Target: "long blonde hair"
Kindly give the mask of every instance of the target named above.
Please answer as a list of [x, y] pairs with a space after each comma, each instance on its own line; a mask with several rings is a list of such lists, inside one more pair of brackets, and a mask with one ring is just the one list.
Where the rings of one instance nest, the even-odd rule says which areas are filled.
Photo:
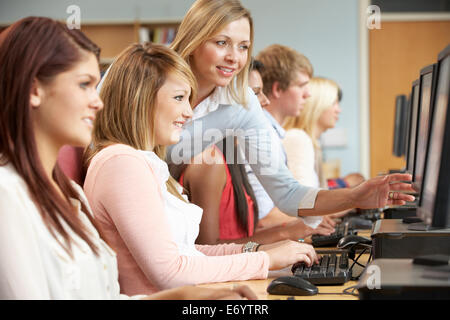
[[316, 149], [320, 147], [316, 134], [318, 121], [322, 113], [329, 108], [332, 107], [335, 102], [340, 100], [341, 95], [341, 91], [337, 83], [329, 79], [318, 77], [314, 77], [309, 82], [309, 87], [311, 96], [306, 100], [305, 106], [300, 115], [296, 117], [290, 117], [285, 121], [284, 126], [285, 130], [295, 128], [304, 130], [311, 138]]
[[[104, 108], [97, 113], [93, 131], [92, 144], [85, 152], [85, 169], [93, 157], [104, 148], [112, 144], [119, 143], [125, 144], [140, 150], [153, 150], [161, 159], [165, 159], [166, 147], [159, 145], [155, 145], [155, 128], [154, 124], [157, 96], [159, 90], [165, 82], [167, 76], [171, 73], [184, 80], [191, 86], [190, 103], [195, 98], [197, 87], [195, 78], [186, 62], [174, 51], [162, 45], [146, 43], [144, 44], [134, 44], [126, 48], [113, 63], [100, 91], [100, 96], [104, 103]], [[184, 200], [176, 189], [177, 182], [170, 177], [166, 185], [171, 193]]]
[[247, 96], [249, 67], [251, 60], [254, 38], [253, 21], [249, 11], [243, 7], [239, 0], [197, 0], [188, 11], [181, 23], [178, 29], [177, 34], [171, 46], [171, 48], [178, 52], [189, 65], [192, 52], [209, 39], [213, 37], [231, 22], [244, 18], [248, 19], [250, 26], [250, 42], [246, 64], [239, 74], [236, 75], [227, 87], [228, 92], [233, 99], [244, 106], [247, 106]]

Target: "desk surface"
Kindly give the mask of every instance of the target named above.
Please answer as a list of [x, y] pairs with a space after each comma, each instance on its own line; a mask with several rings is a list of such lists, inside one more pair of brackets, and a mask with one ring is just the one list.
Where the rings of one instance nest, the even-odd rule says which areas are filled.
[[[199, 287], [216, 288], [226, 288], [230, 289], [237, 285], [246, 285], [252, 289], [259, 299], [264, 300], [285, 300], [289, 298], [297, 300], [358, 300], [358, 296], [344, 293], [343, 291], [348, 288], [356, 285], [358, 281], [349, 281], [342, 285], [336, 286], [317, 286], [319, 290], [319, 294], [312, 296], [292, 296], [274, 295], [268, 294], [266, 290], [271, 281], [279, 277], [289, 275], [287, 276], [292, 276], [291, 267], [275, 271], [270, 271], [267, 279], [259, 280], [235, 281], [219, 283], [211, 283], [199, 285]], [[370, 254], [363, 254], [358, 261], [361, 263], [366, 264]], [[360, 230], [358, 235], [370, 238], [370, 230]], [[334, 248], [316, 248], [317, 251], [324, 251], [332, 249], [336, 250], [335, 246]], [[354, 266], [358, 269], [353, 274], [357, 274], [362, 271], [362, 267]], [[353, 293], [357, 294], [356, 289]], [[349, 291], [353, 291], [350, 288]]]
[[[277, 271], [270, 271], [268, 279], [260, 280], [237, 281], [220, 283], [212, 283], [197, 285], [201, 287], [214, 288], [226, 288], [231, 289], [236, 285], [246, 285], [252, 289], [259, 299], [264, 300], [285, 300], [292, 296], [275, 295], [271, 295], [267, 293], [266, 289], [272, 280], [280, 276], [292, 275], [289, 268]], [[344, 294], [343, 290], [349, 287], [356, 285], [357, 281], [350, 281], [340, 286], [317, 286], [319, 290], [319, 294], [312, 296], [294, 296], [295, 300], [358, 300], [359, 297], [348, 294]]]

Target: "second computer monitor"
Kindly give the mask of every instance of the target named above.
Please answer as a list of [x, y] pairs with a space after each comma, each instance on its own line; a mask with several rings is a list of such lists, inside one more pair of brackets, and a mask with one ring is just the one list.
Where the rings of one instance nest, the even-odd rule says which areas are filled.
[[419, 107], [419, 78], [412, 83], [412, 88], [410, 100], [409, 124], [407, 141], [408, 145], [407, 144], [406, 161], [406, 171], [411, 174], [413, 174], [417, 136], [417, 127]]
[[408, 98], [404, 95], [397, 95], [395, 103], [395, 121], [394, 130], [393, 151], [393, 155], [400, 157], [405, 154], [405, 148], [406, 134], [408, 111]]
[[413, 174], [413, 186], [416, 191], [420, 193], [422, 184], [425, 161], [425, 157], [427, 146], [430, 123], [430, 115], [432, 111], [431, 97], [435, 64], [433, 64], [422, 69], [420, 73], [420, 89], [419, 118], [417, 130], [417, 136], [414, 165]]

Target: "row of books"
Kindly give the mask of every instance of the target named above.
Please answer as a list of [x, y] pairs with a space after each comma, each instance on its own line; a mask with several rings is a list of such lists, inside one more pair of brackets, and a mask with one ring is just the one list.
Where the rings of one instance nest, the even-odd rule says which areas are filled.
[[176, 27], [158, 27], [152, 28], [144, 27], [140, 27], [139, 32], [139, 39], [140, 43], [146, 42], [150, 42], [168, 45], [174, 40], [176, 32]]

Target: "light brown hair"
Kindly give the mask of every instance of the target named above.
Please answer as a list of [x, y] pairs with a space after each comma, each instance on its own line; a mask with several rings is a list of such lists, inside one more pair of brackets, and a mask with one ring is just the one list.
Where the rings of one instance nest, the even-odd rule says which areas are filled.
[[275, 44], [267, 47], [259, 53], [256, 57], [264, 66], [264, 68], [261, 73], [264, 86], [264, 93], [267, 97], [271, 92], [274, 83], [278, 82], [281, 90], [286, 90], [295, 78], [297, 72], [300, 71], [305, 73], [311, 78], [313, 74], [313, 68], [308, 58], [295, 50], [286, 46]]
[[[150, 43], [144, 44], [134, 44], [125, 49], [112, 64], [101, 88], [100, 95], [104, 103], [104, 108], [97, 113], [93, 131], [93, 138], [91, 146], [85, 153], [85, 168], [87, 167], [91, 159], [102, 149], [112, 144], [118, 143], [125, 144], [140, 150], [153, 150], [161, 159], [165, 160], [165, 146], [155, 145], [155, 133], [154, 124], [157, 96], [159, 90], [165, 82], [168, 75], [172, 73], [178, 78], [185, 80], [191, 88], [190, 103], [195, 98], [197, 85], [195, 78], [186, 62], [174, 51], [164, 46]], [[171, 177], [167, 183], [168, 190], [173, 194], [184, 201], [176, 189], [177, 182]]]

